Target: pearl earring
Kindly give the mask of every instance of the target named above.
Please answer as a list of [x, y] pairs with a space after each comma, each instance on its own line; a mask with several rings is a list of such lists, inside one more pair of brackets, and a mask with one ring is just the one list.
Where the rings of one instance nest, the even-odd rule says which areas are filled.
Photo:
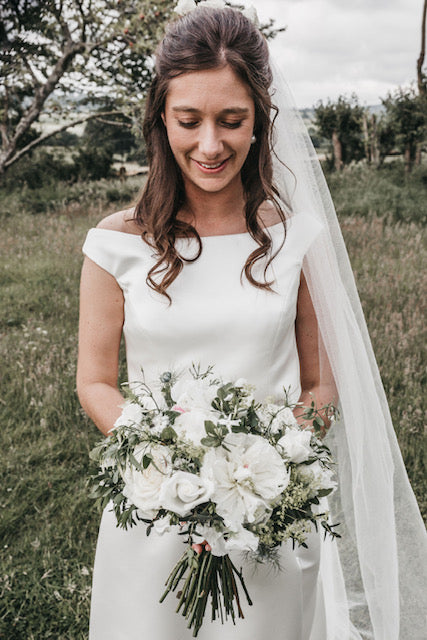
[[253, 134], [250, 141], [252, 145], [253, 144], [256, 142], [256, 136]]

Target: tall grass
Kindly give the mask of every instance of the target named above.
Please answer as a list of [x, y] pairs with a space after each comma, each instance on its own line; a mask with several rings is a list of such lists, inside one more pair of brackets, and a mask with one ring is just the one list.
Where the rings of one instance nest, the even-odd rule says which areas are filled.
[[[92, 568], [99, 518], [87, 496], [85, 481], [88, 471], [88, 453], [99, 434], [80, 409], [75, 392], [75, 371], [77, 340], [78, 287], [82, 243], [87, 229], [107, 212], [104, 198], [89, 208], [61, 205], [60, 213], [32, 215], [23, 212], [3, 217], [0, 245], [4, 258], [0, 273], [3, 305], [0, 312], [1, 348], [4, 375], [2, 388], [0, 441], [1, 461], [0, 536], [1, 548], [0, 595], [0, 637], [9, 640], [35, 639], [79, 640], [87, 637], [87, 630]], [[414, 223], [394, 222], [370, 215], [366, 217], [356, 216], [347, 209], [342, 219], [344, 232], [400, 443], [409, 474], [423, 512], [427, 512], [424, 462], [422, 454], [424, 406], [422, 388], [426, 378], [423, 367], [425, 295], [426, 276], [420, 267], [426, 256], [425, 231]], [[347, 198], [334, 184], [338, 201]]]

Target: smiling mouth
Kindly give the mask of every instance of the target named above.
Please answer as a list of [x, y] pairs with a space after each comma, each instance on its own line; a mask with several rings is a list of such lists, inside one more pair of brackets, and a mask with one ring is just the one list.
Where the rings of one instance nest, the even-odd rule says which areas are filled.
[[226, 158], [226, 159], [220, 162], [214, 163], [204, 163], [200, 161], [198, 161], [194, 159], [193, 160], [198, 166], [202, 171], [210, 173], [214, 172], [218, 172], [221, 171], [226, 164], [230, 158]]

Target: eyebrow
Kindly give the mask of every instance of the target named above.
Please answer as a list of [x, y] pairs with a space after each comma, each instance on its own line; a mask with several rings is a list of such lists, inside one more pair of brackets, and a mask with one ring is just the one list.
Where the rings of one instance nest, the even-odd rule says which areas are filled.
[[[245, 115], [249, 113], [249, 109], [241, 107], [230, 107], [222, 110], [220, 114], [231, 115]], [[201, 111], [193, 107], [182, 105], [184, 106], [176, 106], [172, 107], [172, 111], [175, 112], [198, 113]]]

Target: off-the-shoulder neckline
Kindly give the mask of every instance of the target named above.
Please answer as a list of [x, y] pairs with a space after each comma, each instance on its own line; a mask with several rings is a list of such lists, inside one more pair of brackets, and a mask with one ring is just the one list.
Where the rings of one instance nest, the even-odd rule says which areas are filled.
[[[200, 236], [201, 240], [209, 240], [209, 239], [241, 237], [246, 236], [251, 237], [248, 231], [243, 232], [226, 234], [221, 234], [205, 236]], [[119, 234], [122, 236], [128, 236], [132, 237], [137, 238], [141, 241], [141, 235], [137, 234], [130, 233], [117, 230], [104, 228], [100, 227], [92, 227], [90, 231], [114, 233]], [[279, 222], [272, 225], [265, 227], [265, 230], [270, 231], [275, 230], [281, 228], [283, 229], [283, 222]], [[180, 237], [176, 240], [188, 240], [184, 237]], [[286, 221], [289, 222], [289, 219]]]

